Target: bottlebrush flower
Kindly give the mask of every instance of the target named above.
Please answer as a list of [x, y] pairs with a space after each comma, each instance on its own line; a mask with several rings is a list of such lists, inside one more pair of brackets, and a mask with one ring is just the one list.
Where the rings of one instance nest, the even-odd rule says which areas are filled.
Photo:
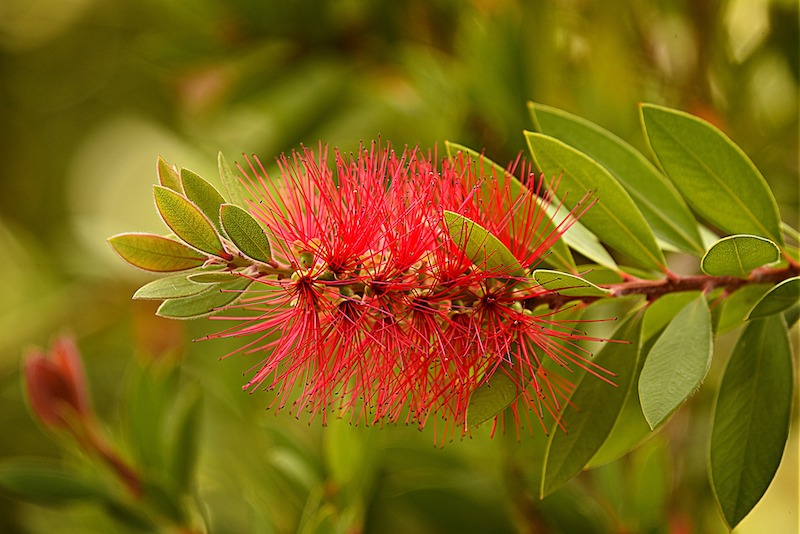
[[[551, 292], [526, 277], [575, 218], [571, 217], [554, 227], [545, 223], [544, 206], [549, 198], [539, 186], [530, 191], [464, 157], [440, 163], [414, 149], [399, 153], [373, 145], [349, 157], [336, 152], [329, 167], [327, 149], [308, 150], [278, 159], [281, 179], [272, 181], [258, 159], [247, 162], [253, 213], [271, 236], [274, 265], [253, 277], [255, 282], [243, 299], [216, 318], [238, 324], [210, 337], [253, 336], [240, 352], [265, 354], [244, 390], [265, 386], [277, 392], [273, 404], [280, 409], [291, 403], [295, 415], [305, 411], [326, 417], [331, 408], [368, 424], [402, 420], [422, 426], [432, 417], [441, 417], [449, 430], [465, 431], [466, 410], [471, 394], [496, 373], [507, 373], [521, 392], [513, 406], [516, 415], [524, 408], [556, 411], [566, 386], [543, 370], [542, 359], [548, 357], [560, 365], [594, 369], [575, 343], [585, 337], [550, 311], [534, 312], [532, 308]], [[452, 237], [444, 213], [456, 213], [480, 225], [504, 245], [519, 263], [518, 269], [499, 266], [490, 257], [470, 258]]]

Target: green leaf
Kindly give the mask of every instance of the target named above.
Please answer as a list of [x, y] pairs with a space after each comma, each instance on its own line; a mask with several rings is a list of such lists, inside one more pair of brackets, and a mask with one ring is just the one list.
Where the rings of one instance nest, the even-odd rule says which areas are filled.
[[181, 168], [181, 179], [186, 198], [193, 202], [208, 218], [216, 228], [217, 230], [221, 230], [219, 219], [219, 215], [220, 205], [224, 203], [225, 199], [217, 190], [214, 186], [197, 174], [188, 169]]
[[700, 295], [700, 291], [683, 291], [685, 292], [668, 293], [649, 303], [646, 310], [643, 325], [643, 331], [642, 335], [644, 340], [649, 340], [654, 334], [658, 333], [670, 323], [680, 310]]
[[702, 258], [701, 267], [707, 274], [718, 276], [734, 276], [745, 278], [755, 269], [780, 260], [780, 251], [777, 245], [768, 239], [750, 235], [735, 235], [722, 238], [713, 245]]
[[561, 295], [576, 297], [600, 297], [608, 295], [609, 291], [598, 286], [580, 277], [557, 271], [538, 269], [533, 272], [533, 276], [537, 283], [545, 289], [556, 292]]
[[607, 170], [594, 160], [562, 142], [548, 136], [531, 132], [525, 132], [529, 148], [539, 168], [547, 176], [560, 176], [559, 189], [565, 205], [573, 209], [583, 198], [584, 194], [589, 193], [598, 200], [581, 218], [581, 223], [604, 242], [644, 267], [655, 270], [662, 270], [666, 262], [651, 230], [641, 213], [625, 190]]
[[757, 319], [783, 312], [800, 302], [800, 277], [795, 277], [783, 281], [771, 289], [756, 305], [749, 315], [749, 319]]
[[209, 219], [198, 207], [184, 197], [170, 189], [159, 186], [154, 186], [154, 196], [157, 208], [164, 221], [177, 236], [190, 246], [207, 253], [227, 260], [231, 259], [230, 254], [225, 252], [218, 233]]
[[202, 422], [201, 417], [202, 397], [197, 391], [193, 391], [193, 397], [185, 409], [180, 415], [175, 434], [171, 446], [171, 476], [180, 492], [190, 489], [199, 450], [199, 428]]
[[774, 315], [767, 318], [754, 320], [748, 323], [733, 351], [722, 378], [714, 412], [710, 444], [709, 467], [711, 484], [725, 520], [733, 529], [760, 500], [776, 473], [788, 437], [793, 396], [793, 379], [794, 375], [791, 349], [786, 326], [781, 315]]
[[93, 500], [100, 501], [105, 499], [109, 490], [94, 480], [88, 479], [80, 473], [73, 470], [67, 469], [56, 463], [45, 459], [15, 458], [4, 460], [0, 465], [0, 491], [20, 499], [45, 504], [60, 504], [72, 501], [83, 500]]
[[253, 260], [265, 263], [271, 261], [271, 250], [269, 241], [258, 221], [243, 209], [232, 204], [223, 204], [219, 210], [219, 218], [225, 233], [242, 254]]
[[[512, 198], [518, 198], [526, 188], [518, 179], [499, 165], [483, 155], [462, 145], [445, 141], [448, 157], [456, 163], [458, 162], [456, 156], [460, 151], [470, 160], [477, 164], [479, 170], [483, 170], [485, 174], [492, 174], [497, 178], [501, 189], [507, 182]], [[548, 251], [548, 255], [544, 259], [547, 263], [554, 266], [570, 272], [575, 272], [575, 264], [568, 247], [562, 236], [552, 244]], [[541, 230], [539, 236], [547, 237], [557, 230], [552, 220], [551, 211], [547, 210], [542, 215], [540, 226]], [[537, 200], [539, 208], [544, 209], [548, 207]], [[567, 213], [563, 212], [560, 221], [567, 217]]]
[[227, 162], [221, 151], [218, 154], [218, 165], [221, 182], [231, 203], [243, 208], [247, 208], [247, 199], [250, 196], [241, 178], [235, 174]]
[[134, 266], [152, 272], [170, 272], [187, 270], [200, 266], [206, 261], [207, 257], [177, 241], [153, 234], [139, 233], [126, 233], [113, 236], [108, 239], [109, 244], [125, 261]]
[[[621, 270], [609, 253], [602, 245], [594, 234], [587, 229], [577, 220], [570, 227], [561, 237], [567, 245], [588, 259], [606, 268], [616, 272]], [[557, 220], [562, 220], [568, 215], [568, 210], [562, 206], [548, 205], [547, 211], [551, 218]]]
[[472, 392], [467, 408], [466, 421], [467, 428], [472, 428], [495, 417], [508, 407], [518, 397], [519, 389], [516, 383], [500, 366], [488, 380]]
[[450, 237], [456, 244], [477, 267], [488, 272], [497, 273], [511, 277], [524, 277], [526, 273], [516, 258], [500, 240], [474, 221], [453, 212], [445, 210], [444, 217]]
[[165, 300], [156, 312], [158, 316], [175, 319], [192, 319], [210, 315], [219, 309], [232, 303], [239, 298], [252, 281], [248, 278], [242, 277], [240, 279], [232, 282], [217, 284], [210, 284], [205, 291], [189, 297]]
[[241, 276], [233, 272], [225, 271], [220, 271], [216, 272], [202, 272], [189, 274], [187, 277], [190, 281], [201, 285], [201, 288], [206, 288], [208, 283], [209, 284], [224, 282], [230, 282], [236, 280], [240, 280]]
[[138, 289], [133, 295], [132, 299], [160, 300], [185, 297], [195, 295], [207, 288], [204, 285], [194, 282], [187, 278], [186, 274], [157, 279], [152, 281]]
[[612, 133], [589, 121], [555, 108], [529, 102], [528, 106], [537, 129], [541, 132], [561, 140], [599, 162], [619, 181], [635, 202], [657, 237], [680, 250], [697, 255], [702, 255], [704, 248], [699, 234], [697, 222], [684, 201], [669, 181], [641, 153]]
[[755, 306], [772, 287], [770, 284], [746, 284], [729, 295], [722, 295], [721, 302], [715, 303], [713, 316], [715, 331], [717, 335], [725, 333], [739, 326], [748, 318], [749, 314]]
[[731, 234], [753, 234], [766, 237], [779, 244], [783, 244], [779, 214], [776, 202], [764, 178], [743, 151], [718, 129], [702, 119], [680, 111], [650, 104], [642, 104], [640, 108], [644, 128], [651, 148], [661, 166], [694, 211], [720, 229]]
[[698, 389], [709, 369], [713, 352], [713, 338], [710, 313], [705, 297], [701, 295], [683, 308], [668, 325], [649, 353], [644, 364], [638, 386], [642, 409], [650, 428], [654, 428], [661, 423]]
[[627, 319], [614, 334], [614, 339], [630, 342], [611, 342], [604, 346], [592, 360], [595, 364], [615, 374], [615, 387], [588, 373], [584, 374], [559, 416], [566, 432], [557, 425], [553, 427], [548, 441], [540, 490], [541, 498], [561, 487], [584, 468], [603, 444], [611, 432], [631, 391], [640, 356], [641, 314], [635, 314]]
[[168, 188], [181, 194], [183, 193], [180, 177], [176, 169], [160, 156], [158, 156], [157, 165], [157, 173], [160, 185]]

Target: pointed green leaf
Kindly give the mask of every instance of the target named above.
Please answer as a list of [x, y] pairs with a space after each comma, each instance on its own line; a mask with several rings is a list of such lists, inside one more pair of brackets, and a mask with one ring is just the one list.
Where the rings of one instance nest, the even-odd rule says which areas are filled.
[[91, 500], [102, 501], [107, 497], [108, 489], [103, 487], [99, 482], [87, 478], [82, 473], [71, 470], [49, 460], [28, 458], [5, 460], [0, 464], [0, 491], [9, 495], [29, 501], [45, 504], [62, 504], [72, 501], [82, 501]]
[[775, 314], [783, 312], [800, 302], [800, 277], [795, 277], [783, 281], [771, 289], [756, 305], [749, 315], [749, 319], [754, 319], [763, 318]]
[[764, 178], [744, 152], [718, 129], [702, 119], [680, 111], [650, 104], [642, 104], [640, 108], [644, 128], [651, 148], [661, 166], [694, 211], [717, 227], [728, 233], [754, 234], [770, 238], [776, 243], [783, 244], [780, 221], [777, 204]]
[[777, 245], [768, 239], [761, 237], [749, 235], [735, 235], [722, 238], [707, 251], [701, 262], [701, 267], [705, 273], [717, 276], [734, 276], [745, 278], [755, 269], [775, 262], [780, 259], [780, 251]]
[[[519, 180], [499, 165], [483, 155], [462, 145], [445, 141], [445, 145], [449, 159], [456, 161], [456, 155], [460, 152], [466, 155], [468, 159], [476, 163], [480, 169], [497, 177], [500, 187], [504, 187], [507, 181], [510, 192], [513, 198], [517, 198], [526, 187]], [[568, 247], [562, 236], [552, 244], [544, 260], [549, 264], [570, 272], [575, 272], [575, 264]], [[542, 215], [540, 236], [546, 237], [555, 232], [555, 227], [550, 210]], [[559, 221], [567, 217], [568, 213], [564, 211]], [[543, 207], [541, 202], [538, 202], [540, 209]], [[535, 246], [536, 242], [531, 244]]]
[[[567, 245], [588, 259], [615, 272], [619, 272], [620, 268], [608, 252], [602, 245], [594, 234], [587, 229], [577, 220], [570, 227], [561, 237]], [[557, 220], [563, 220], [566, 216], [568, 211], [564, 206], [548, 205], [547, 211], [551, 218]]]
[[525, 277], [525, 272], [516, 258], [500, 240], [474, 221], [453, 212], [445, 210], [444, 217], [450, 237], [472, 262], [479, 268], [487, 272], [500, 273], [506, 276], [515, 277]]
[[556, 425], [552, 428], [546, 449], [540, 492], [542, 498], [560, 488], [584, 468], [604, 443], [611, 432], [631, 391], [640, 353], [641, 314], [635, 314], [627, 319], [614, 334], [613, 338], [630, 342], [611, 342], [604, 346], [592, 361], [599, 366], [616, 374], [614, 380], [616, 387], [586, 372], [559, 415], [561, 422], [566, 428], [566, 432]]
[[229, 260], [231, 256], [224, 249], [216, 230], [210, 221], [197, 206], [181, 195], [167, 188], [159, 186], [154, 186], [154, 196], [157, 208], [163, 220], [177, 236], [189, 245], [201, 251]]
[[709, 462], [710, 480], [725, 521], [733, 529], [761, 499], [777, 471], [788, 437], [793, 396], [793, 379], [794, 375], [791, 349], [786, 326], [781, 315], [775, 315], [749, 322], [736, 345], [724, 372], [717, 399], [712, 426]]
[[529, 148], [538, 167], [548, 176], [560, 176], [559, 193], [567, 207], [574, 208], [586, 193], [590, 193], [598, 200], [581, 218], [581, 223], [595, 234], [601, 240], [647, 269], [662, 270], [666, 262], [651, 229], [627, 192], [607, 170], [594, 160], [562, 142], [548, 136], [531, 132], [525, 132]]
[[138, 289], [133, 295], [132, 299], [162, 300], [172, 298], [180, 298], [194, 295], [206, 289], [204, 285], [189, 280], [186, 275], [178, 275], [157, 279], [152, 281]]
[[647, 356], [642, 371], [638, 387], [643, 412], [651, 428], [655, 428], [677, 409], [690, 396], [699, 388], [709, 369], [713, 352], [713, 338], [711, 324], [711, 317], [705, 297], [701, 295], [683, 308], [668, 325]]
[[658, 238], [682, 251], [701, 256], [704, 250], [699, 233], [697, 222], [684, 201], [669, 181], [640, 152], [612, 133], [591, 122], [558, 109], [530, 102], [528, 106], [537, 129], [541, 132], [561, 140], [599, 162], [618, 180], [633, 199]]
[[154, 272], [167, 272], [182, 271], [200, 266], [207, 260], [205, 256], [177, 241], [153, 234], [137, 233], [126, 233], [110, 237], [108, 241], [114, 250], [127, 262], [135, 267]]
[[181, 180], [186, 197], [196, 205], [208, 218], [213, 223], [217, 230], [221, 230], [219, 219], [219, 213], [220, 205], [226, 201], [215, 187], [197, 174], [190, 170], [183, 168], [181, 170]]
[[242, 254], [256, 261], [266, 263], [271, 260], [271, 250], [269, 241], [258, 221], [251, 216], [248, 212], [241, 208], [232, 204], [223, 204], [220, 208], [219, 215], [225, 234], [236, 246]]
[[580, 277], [557, 271], [538, 269], [533, 272], [533, 276], [537, 283], [545, 289], [556, 292], [561, 295], [576, 297], [600, 297], [608, 295], [609, 291], [598, 286]]
[[247, 199], [250, 196], [245, 186], [240, 178], [236, 175], [228, 164], [222, 152], [218, 152], [218, 165], [221, 182], [231, 203], [242, 208], [247, 208]]
[[187, 277], [191, 282], [198, 284], [202, 287], [208, 284], [224, 282], [230, 282], [236, 280], [240, 280], [241, 276], [233, 272], [225, 271], [220, 271], [218, 272], [202, 272], [189, 274]]
[[189, 297], [165, 300], [158, 309], [156, 315], [163, 317], [175, 319], [192, 319], [210, 315], [240, 298], [243, 292], [251, 283], [250, 279], [243, 277], [239, 280], [218, 284], [209, 284], [208, 288], [200, 293]]
[[467, 428], [472, 428], [495, 417], [508, 407], [517, 397], [519, 393], [517, 384], [502, 368], [498, 368], [490, 379], [472, 392], [467, 408], [466, 421]]
[[175, 191], [181, 194], [183, 193], [180, 177], [176, 169], [160, 156], [158, 156], [157, 165], [157, 173], [159, 180], [159, 184]]

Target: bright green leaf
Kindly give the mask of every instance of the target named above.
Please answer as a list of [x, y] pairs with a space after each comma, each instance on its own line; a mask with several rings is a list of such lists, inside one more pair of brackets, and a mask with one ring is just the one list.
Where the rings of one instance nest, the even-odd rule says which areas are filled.
[[800, 302], [800, 277], [795, 277], [783, 281], [771, 289], [756, 305], [749, 315], [749, 319], [754, 319], [763, 318], [775, 314], [783, 312]]
[[242, 277], [241, 279], [232, 282], [217, 284], [210, 284], [206, 290], [190, 297], [175, 299], [170, 299], [163, 302], [156, 312], [158, 316], [175, 319], [192, 319], [210, 315], [219, 309], [232, 303], [240, 297], [244, 291], [251, 283], [250, 279]]
[[746, 235], [735, 235], [722, 238], [709, 249], [701, 260], [701, 267], [705, 273], [717, 276], [735, 276], [745, 278], [755, 269], [778, 261], [780, 257], [780, 251], [777, 245], [768, 239], [756, 236]]
[[608, 295], [609, 291], [598, 286], [582, 278], [558, 271], [539, 269], [533, 272], [533, 276], [537, 283], [545, 289], [556, 292], [561, 295], [576, 297], [600, 297]]
[[709, 369], [713, 352], [713, 338], [710, 313], [705, 297], [701, 295], [683, 308], [668, 325], [647, 356], [642, 371], [638, 387], [643, 412], [651, 428], [659, 425], [699, 388]]
[[646, 268], [662, 271], [666, 262], [651, 229], [627, 192], [607, 170], [598, 163], [575, 149], [554, 138], [533, 132], [525, 132], [530, 151], [538, 166], [546, 176], [560, 176], [559, 193], [567, 207], [574, 209], [588, 192], [598, 201], [580, 218], [581, 223], [590, 230], [601, 240]]
[[[520, 196], [525, 187], [518, 179], [499, 165], [483, 155], [462, 145], [445, 141], [445, 146], [449, 158], [458, 163], [457, 155], [460, 151], [471, 161], [478, 166], [478, 170], [482, 171], [486, 174], [494, 175], [498, 180], [501, 188], [508, 184], [510, 193], [513, 198]], [[575, 264], [568, 247], [562, 236], [551, 245], [547, 255], [542, 259], [549, 264], [566, 271], [575, 272]], [[557, 230], [553, 223], [550, 210], [545, 212], [540, 223], [541, 230], [538, 235], [546, 238]], [[543, 206], [542, 202], [537, 200], [539, 208], [548, 208], [547, 203]], [[564, 212], [559, 221], [567, 217], [568, 213]], [[532, 247], [538, 244], [532, 242]]]
[[498, 368], [490, 379], [472, 392], [467, 409], [466, 420], [467, 428], [472, 428], [495, 417], [508, 407], [517, 397], [519, 393], [519, 389], [515, 381], [502, 368]]
[[453, 212], [445, 210], [444, 217], [450, 237], [456, 244], [477, 267], [488, 272], [499, 273], [505, 276], [516, 277], [524, 277], [526, 273], [516, 258], [500, 240], [474, 221]]
[[72, 501], [85, 500], [93, 500], [100, 501], [106, 498], [109, 489], [103, 487], [96, 481], [87, 478], [79, 472], [67, 469], [54, 462], [42, 459], [18, 459], [4, 460], [0, 465], [0, 491], [9, 495], [29, 501], [45, 504], [61, 504]]
[[137, 299], [160, 300], [185, 297], [194, 295], [206, 289], [204, 285], [189, 280], [186, 275], [178, 275], [157, 279], [152, 281], [138, 289], [134, 294], [132, 298]]
[[723, 231], [733, 234], [753, 234], [768, 237], [778, 244], [783, 244], [780, 221], [777, 204], [764, 178], [743, 151], [718, 129], [702, 119], [680, 111], [650, 104], [644, 104], [640, 107], [643, 124], [651, 147], [660, 165], [695, 212]]
[[249, 196], [248, 192], [242, 181], [232, 170], [221, 152], [218, 152], [218, 165], [221, 182], [232, 204], [243, 208], [247, 207], [247, 199]]
[[200, 266], [206, 261], [207, 257], [177, 241], [153, 234], [137, 233], [127, 233], [113, 236], [108, 239], [109, 244], [124, 260], [135, 267], [154, 272], [170, 272], [187, 270]]
[[637, 370], [640, 351], [641, 314], [635, 314], [627, 319], [614, 334], [614, 339], [630, 342], [611, 342], [604, 346], [593, 359], [593, 363], [615, 374], [613, 386], [586, 372], [560, 413], [561, 424], [566, 428], [566, 432], [556, 425], [552, 428], [546, 451], [540, 493], [544, 497], [561, 487], [584, 468], [604, 443], [614, 427], [629, 394]]
[[648, 340], [654, 335], [659, 332], [669, 324], [681, 309], [682, 309], [691, 301], [695, 300], [699, 295], [700, 291], [683, 291], [685, 292], [668, 293], [660, 297], [656, 300], [648, 304], [643, 323], [643, 331], [642, 335], [644, 340]]
[[160, 156], [159, 155], [157, 162], [157, 173], [160, 185], [168, 188], [181, 194], [183, 193], [180, 177], [176, 169]]
[[241, 208], [232, 204], [224, 204], [220, 207], [219, 216], [225, 233], [236, 246], [242, 254], [256, 261], [266, 263], [271, 260], [271, 250], [269, 241], [258, 221], [251, 216], [248, 212]]
[[193, 202], [208, 218], [217, 229], [220, 230], [219, 213], [220, 205], [224, 203], [225, 199], [217, 190], [214, 186], [197, 174], [188, 169], [182, 168], [180, 172], [182, 183], [186, 198]]
[[230, 259], [230, 255], [225, 252], [218, 233], [209, 219], [197, 206], [181, 195], [169, 189], [159, 186], [154, 186], [154, 198], [159, 212], [165, 222], [180, 239], [201, 251], [226, 259]]
[[557, 138], [599, 162], [618, 180], [633, 199], [658, 238], [682, 251], [700, 255], [704, 252], [696, 220], [672, 184], [638, 151], [612, 133], [584, 119], [555, 108], [530, 102], [528, 106], [535, 124], [540, 132]]
[[710, 444], [709, 469], [712, 486], [726, 522], [733, 529], [760, 500], [775, 475], [788, 438], [793, 392], [794, 375], [791, 349], [786, 326], [781, 315], [775, 315], [749, 322], [736, 345], [724, 372], [715, 407]]

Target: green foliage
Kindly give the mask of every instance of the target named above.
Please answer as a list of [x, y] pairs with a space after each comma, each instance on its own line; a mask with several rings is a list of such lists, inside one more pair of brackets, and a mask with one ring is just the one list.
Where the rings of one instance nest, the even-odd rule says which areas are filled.
[[517, 259], [499, 239], [475, 222], [456, 213], [444, 210], [444, 219], [451, 238], [476, 266], [488, 272], [502, 273], [512, 277], [525, 277], [525, 272]]
[[758, 302], [749, 315], [749, 319], [755, 319], [764, 318], [774, 314], [781, 313], [798, 304], [800, 300], [800, 277], [795, 277], [783, 281], [768, 291]]
[[247, 211], [232, 204], [224, 204], [219, 207], [219, 215], [224, 233], [245, 256], [256, 261], [267, 263], [271, 260], [271, 253], [269, 241], [260, 225]]
[[108, 239], [113, 249], [127, 262], [136, 267], [153, 272], [170, 272], [186, 270], [197, 267], [203, 264], [206, 258], [196, 251], [177, 241], [156, 235], [139, 233], [128, 233], [114, 236]]
[[557, 293], [561, 295], [576, 297], [600, 297], [608, 295], [609, 291], [598, 286], [582, 278], [566, 273], [542, 269], [538, 269], [533, 272], [533, 277], [538, 284], [543, 288]]
[[780, 257], [780, 251], [778, 246], [768, 239], [749, 235], [736, 235], [724, 237], [711, 247], [702, 258], [701, 267], [705, 273], [720, 276], [731, 276], [746, 277], [757, 268], [777, 262]]
[[[221, 257], [227, 255], [222, 244], [218, 233], [211, 221], [198, 207], [185, 197], [170, 189], [160, 186], [154, 186], [154, 194], [156, 206], [163, 220], [177, 236], [189, 245], [205, 253]], [[214, 210], [215, 215], [219, 208]]]
[[519, 394], [519, 387], [515, 381], [506, 371], [501, 368], [473, 392], [470, 398], [466, 418], [466, 424], [469, 429], [494, 418], [514, 402]]

